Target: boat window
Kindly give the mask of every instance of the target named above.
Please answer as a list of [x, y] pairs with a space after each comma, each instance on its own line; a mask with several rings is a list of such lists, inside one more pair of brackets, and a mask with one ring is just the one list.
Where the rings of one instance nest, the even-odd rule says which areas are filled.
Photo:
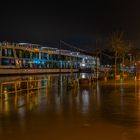
[[2, 65], [9, 66], [14, 66], [15, 64], [15, 60], [13, 59], [6, 58], [2, 58], [2, 62], [1, 60]]
[[49, 60], [52, 60], [52, 54], [49, 54]]
[[39, 58], [39, 53], [37, 52], [33, 52], [32, 54], [32, 58], [35, 59]]
[[14, 56], [13, 51], [13, 49], [11, 48], [3, 48], [2, 51], [2, 56], [13, 57]]
[[65, 61], [66, 57], [65, 55], [61, 55], [61, 60], [64, 61]]
[[28, 51], [24, 51], [24, 58], [30, 58], [30, 52]]
[[19, 58], [23, 58], [23, 50], [16, 49], [16, 56]]
[[48, 54], [46, 53], [41, 53], [41, 59], [44, 59], [48, 60]]

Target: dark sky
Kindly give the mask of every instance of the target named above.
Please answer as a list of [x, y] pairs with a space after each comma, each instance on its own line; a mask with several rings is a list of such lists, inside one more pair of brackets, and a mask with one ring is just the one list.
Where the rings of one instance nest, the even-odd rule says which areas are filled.
[[95, 37], [100, 35], [101, 41], [108, 37], [108, 35], [115, 31], [123, 31], [127, 38], [133, 41], [138, 46], [140, 46], [140, 4], [139, 0], [135, 0], [131, 1], [127, 0], [100, 0], [84, 1], [80, 2], [65, 0], [67, 1], [61, 1], [54, 1], [48, 2], [50, 1], [42, 2], [34, 2], [30, 3], [25, 1], [21, 1], [14, 3], [13, 1], [10, 3], [1, 3], [0, 14], [0, 41], [23, 42], [35, 43], [45, 45], [49, 45], [56, 46], [59, 40], [63, 40], [73, 45], [83, 48], [88, 48], [90, 49], [95, 46]]

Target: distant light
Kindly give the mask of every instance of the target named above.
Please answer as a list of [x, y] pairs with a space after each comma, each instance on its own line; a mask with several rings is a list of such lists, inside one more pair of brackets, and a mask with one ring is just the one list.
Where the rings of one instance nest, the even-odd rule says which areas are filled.
[[35, 48], [34, 50], [35, 52], [39, 52], [39, 49]]
[[86, 76], [85, 73], [82, 73], [82, 77], [83, 79], [87, 77]]
[[82, 63], [81, 66], [85, 67], [87, 65], [84, 63]]

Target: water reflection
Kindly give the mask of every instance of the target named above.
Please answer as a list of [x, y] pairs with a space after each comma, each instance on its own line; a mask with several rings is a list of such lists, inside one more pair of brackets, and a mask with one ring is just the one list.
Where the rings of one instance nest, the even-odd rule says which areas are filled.
[[81, 92], [82, 96], [82, 101], [81, 99], [82, 103], [82, 111], [83, 113], [87, 113], [89, 108], [89, 94], [88, 90], [83, 90], [82, 94]]
[[[0, 129], [3, 135], [6, 130], [5, 126], [15, 129], [19, 132], [23, 132], [31, 131], [31, 135], [34, 132], [29, 129], [37, 125], [40, 129], [44, 131], [48, 130], [53, 127], [57, 129], [61, 128], [64, 132], [66, 127], [73, 127], [73, 125], [84, 126], [91, 126], [91, 130], [97, 122], [107, 123], [107, 125], [112, 124], [116, 126], [120, 126], [128, 129], [133, 128], [137, 128], [139, 131], [140, 125], [140, 86], [139, 82], [128, 81], [119, 83], [119, 80], [116, 84], [114, 81], [102, 82], [98, 81], [93, 83], [93, 85], [86, 87], [79, 87], [68, 89], [67, 85], [71, 78], [71, 75], [67, 74], [57, 74], [53, 75], [27, 76], [16, 77], [11, 80], [7, 80], [1, 81], [1, 86], [2, 94], [0, 102]], [[6, 87], [9, 94], [4, 93]], [[79, 76], [75, 75], [75, 79]], [[7, 86], [6, 85], [6, 83], [10, 84]], [[37, 123], [38, 119], [40, 124]], [[111, 129], [108, 130], [112, 131]]]

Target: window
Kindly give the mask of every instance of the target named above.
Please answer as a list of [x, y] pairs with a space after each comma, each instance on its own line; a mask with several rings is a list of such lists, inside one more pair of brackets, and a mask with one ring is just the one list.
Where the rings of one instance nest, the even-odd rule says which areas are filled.
[[12, 48], [3, 48], [2, 51], [2, 56], [10, 57], [14, 57], [13, 50]]

